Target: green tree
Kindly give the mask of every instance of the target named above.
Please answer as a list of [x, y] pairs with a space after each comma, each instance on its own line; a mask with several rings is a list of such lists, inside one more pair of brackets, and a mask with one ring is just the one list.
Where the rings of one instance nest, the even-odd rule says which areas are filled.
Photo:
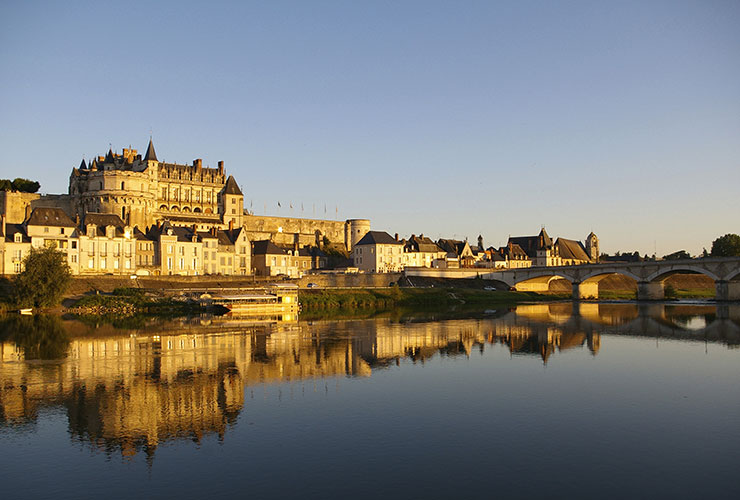
[[0, 179], [0, 191], [10, 191], [13, 189], [11, 180], [5, 179]]
[[32, 249], [24, 260], [24, 271], [15, 276], [14, 285], [14, 300], [20, 306], [48, 307], [59, 304], [71, 280], [71, 272], [67, 264], [65, 254], [53, 248], [46, 247], [39, 249]]
[[712, 244], [711, 253], [712, 256], [717, 257], [740, 256], [740, 236], [736, 234], [727, 234], [714, 240]]
[[38, 191], [40, 187], [40, 183], [36, 181], [32, 181], [27, 179], [21, 178], [17, 178], [12, 181], [12, 186], [14, 190], [22, 192], [30, 193], [34, 193]]

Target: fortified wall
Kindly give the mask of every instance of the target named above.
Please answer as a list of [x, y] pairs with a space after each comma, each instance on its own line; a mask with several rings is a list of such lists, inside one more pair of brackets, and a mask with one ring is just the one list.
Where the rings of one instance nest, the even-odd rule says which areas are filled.
[[279, 245], [290, 245], [297, 244], [300, 246], [311, 245], [321, 246], [324, 236], [333, 244], [342, 244], [348, 251], [365, 234], [370, 230], [370, 221], [366, 219], [352, 219], [345, 221], [310, 219], [283, 217], [245, 215], [243, 221], [248, 237], [253, 241], [269, 239]]
[[6, 222], [12, 224], [19, 224], [23, 223], [33, 209], [40, 207], [60, 208], [73, 218], [74, 216], [71, 206], [71, 200], [69, 196], [65, 194], [58, 194], [42, 195], [38, 193], [28, 193], [9, 191], [0, 191], [0, 214], [6, 218]]

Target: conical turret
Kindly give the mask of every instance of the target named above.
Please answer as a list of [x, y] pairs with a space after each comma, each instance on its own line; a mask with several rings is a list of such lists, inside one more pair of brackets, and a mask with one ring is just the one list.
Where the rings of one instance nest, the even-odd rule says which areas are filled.
[[150, 139], [147, 150], [145, 154], [144, 159], [145, 162], [150, 161], [158, 161], [155, 150], [153, 144], [152, 138], [150, 136]]

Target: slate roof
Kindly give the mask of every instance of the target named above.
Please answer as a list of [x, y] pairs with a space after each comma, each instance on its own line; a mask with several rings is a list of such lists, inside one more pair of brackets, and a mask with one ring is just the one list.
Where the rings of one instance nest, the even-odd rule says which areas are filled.
[[590, 262], [591, 260], [588, 256], [581, 242], [573, 240], [569, 240], [564, 238], [558, 238], [555, 244], [558, 254], [561, 258], [568, 259], [585, 261]]
[[113, 226], [115, 229], [116, 236], [121, 236], [124, 232], [125, 224], [118, 215], [113, 214], [91, 213], [86, 213], [83, 226], [85, 228], [88, 224], [92, 224], [96, 225], [96, 233], [100, 236], [105, 236], [105, 231], [107, 226]]
[[75, 222], [70, 218], [66, 214], [62, 209], [56, 208], [38, 207], [33, 210], [27, 222], [27, 225], [63, 227], [75, 227]]
[[509, 245], [501, 248], [501, 253], [506, 256], [510, 259], [517, 260], [524, 260], [530, 258], [521, 246], [517, 244], [510, 241]]
[[510, 237], [508, 241], [513, 244], [519, 245], [526, 253], [531, 258], [535, 258], [538, 250], [552, 248], [553, 243], [552, 240], [543, 227], [538, 236], [526, 236]]
[[144, 157], [144, 161], [158, 161], [157, 158], [151, 137]]
[[442, 250], [437, 244], [428, 237], [412, 235], [410, 239], [406, 242], [405, 247], [408, 251], [414, 252], [435, 253], [441, 252]]
[[287, 253], [284, 249], [280, 248], [269, 240], [261, 240], [253, 242], [252, 251], [253, 255], [286, 255]]
[[402, 245], [402, 243], [393, 238], [391, 235], [386, 232], [382, 231], [369, 231], [364, 237], [357, 242], [355, 246], [362, 245], [392, 244]]
[[29, 243], [31, 240], [27, 235], [22, 225], [23, 224], [15, 224], [5, 223], [5, 232], [3, 236], [6, 242], [13, 242], [15, 234], [20, 233], [22, 236], [22, 243]]
[[84, 158], [83, 158], [79, 167], [80, 170], [86, 170], [87, 168], [86, 162], [85, 162]]
[[223, 189], [223, 194], [236, 195], [244, 196], [243, 194], [233, 176], [234, 175], [229, 175], [227, 180]]

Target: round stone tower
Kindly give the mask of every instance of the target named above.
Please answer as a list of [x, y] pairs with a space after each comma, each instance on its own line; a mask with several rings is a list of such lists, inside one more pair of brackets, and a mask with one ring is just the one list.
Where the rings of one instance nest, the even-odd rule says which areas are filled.
[[345, 244], [349, 252], [355, 245], [366, 233], [370, 231], [370, 220], [366, 219], [350, 219], [345, 222]]

